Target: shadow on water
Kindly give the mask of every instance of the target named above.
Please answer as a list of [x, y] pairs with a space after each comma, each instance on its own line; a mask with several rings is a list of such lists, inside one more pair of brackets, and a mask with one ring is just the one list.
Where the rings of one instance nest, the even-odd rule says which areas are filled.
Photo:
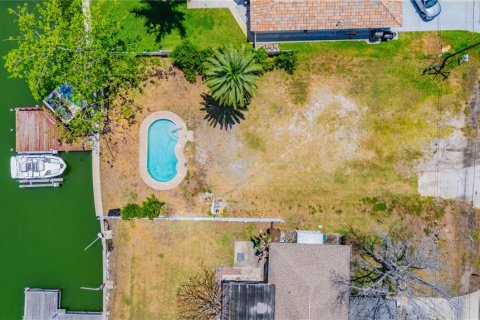
[[183, 23], [185, 14], [178, 9], [182, 2], [170, 0], [165, 1], [163, 0], [142, 0], [142, 7], [132, 11], [136, 16], [143, 17], [146, 19], [145, 25], [151, 34], [156, 34], [156, 39], [159, 43], [163, 38], [174, 30], [178, 30], [180, 35], [182, 38], [187, 34]]
[[202, 95], [203, 100], [202, 104], [204, 107], [200, 110], [206, 112], [204, 119], [208, 121], [211, 126], [215, 128], [218, 124], [221, 128], [227, 130], [233, 127], [234, 125], [239, 123], [243, 120], [245, 120], [244, 112], [247, 111], [247, 107], [239, 108], [235, 109], [231, 107], [227, 107], [219, 105], [211, 96], [207, 94]]

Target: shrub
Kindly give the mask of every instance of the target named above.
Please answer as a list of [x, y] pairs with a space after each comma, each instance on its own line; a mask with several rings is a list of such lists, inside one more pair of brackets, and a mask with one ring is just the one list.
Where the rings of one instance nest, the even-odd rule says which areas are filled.
[[298, 62], [296, 53], [292, 51], [281, 51], [274, 59], [274, 64], [275, 68], [284, 70], [288, 73], [292, 75], [296, 68], [297, 68]]
[[139, 215], [142, 215], [142, 211], [143, 211], [139, 205], [131, 203], [130, 203], [125, 206], [124, 206], [120, 212], [121, 217], [125, 220], [129, 220], [136, 217], [139, 217]]
[[188, 40], [184, 40], [174, 49], [170, 56], [172, 58], [174, 65], [181, 69], [183, 72], [187, 81], [194, 83], [196, 80], [196, 75], [203, 72], [202, 68], [203, 64], [213, 53], [212, 49], [201, 50], [196, 46]]
[[270, 71], [274, 69], [274, 65], [269, 57], [268, 53], [265, 49], [265, 48], [262, 47], [254, 51], [254, 59], [258, 64], [262, 65], [263, 69], [265, 72]]
[[166, 203], [159, 201], [153, 194], [145, 200], [142, 204], [142, 206], [143, 216], [152, 219], [157, 217], [161, 214], [165, 214], [168, 212], [162, 206]]

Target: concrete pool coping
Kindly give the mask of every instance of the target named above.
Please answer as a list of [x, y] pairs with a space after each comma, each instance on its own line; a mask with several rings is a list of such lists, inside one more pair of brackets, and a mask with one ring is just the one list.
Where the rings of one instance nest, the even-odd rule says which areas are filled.
[[[142, 180], [150, 187], [157, 190], [169, 190], [174, 188], [180, 184], [186, 176], [187, 168], [186, 159], [183, 152], [186, 142], [192, 140], [192, 132], [186, 130], [186, 123], [176, 114], [169, 111], [159, 111], [149, 114], [142, 122], [140, 128], [139, 151], [139, 169]], [[161, 119], [171, 120], [178, 127], [183, 128], [179, 132], [178, 140], [174, 151], [178, 162], [177, 167], [177, 175], [172, 180], [165, 182], [161, 182], [156, 180], [149, 175], [147, 164], [148, 160], [148, 134], [150, 125]]]

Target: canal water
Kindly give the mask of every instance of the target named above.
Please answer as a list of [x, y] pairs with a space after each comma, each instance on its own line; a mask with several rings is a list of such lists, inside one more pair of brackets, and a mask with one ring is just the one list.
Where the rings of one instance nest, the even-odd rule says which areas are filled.
[[[89, 153], [75, 153], [61, 154], [69, 167], [63, 187], [57, 188], [19, 189], [17, 183], [9, 177], [9, 158], [14, 154], [10, 149], [15, 147], [15, 133], [10, 130], [15, 128], [14, 113], [9, 111], [10, 108], [31, 106], [35, 104], [26, 86], [21, 81], [8, 79], [1, 58], [0, 75], [0, 320], [18, 320], [22, 318], [24, 297], [23, 292], [25, 287], [46, 288], [57, 288], [62, 290], [62, 308], [81, 311], [100, 311], [102, 307], [102, 292], [81, 290], [80, 287], [97, 287], [102, 284], [101, 246], [99, 242], [84, 253], [84, 248], [94, 239], [99, 231], [99, 222], [95, 219], [91, 174], [91, 157]], [[16, 6], [19, 2], [8, 0], [0, 0], [0, 57], [16, 44], [5, 39], [17, 33], [12, 17], [7, 12], [7, 8]]]

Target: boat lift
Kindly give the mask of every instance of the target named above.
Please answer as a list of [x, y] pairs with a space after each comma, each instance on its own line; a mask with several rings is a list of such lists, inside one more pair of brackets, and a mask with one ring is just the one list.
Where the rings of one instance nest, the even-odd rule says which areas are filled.
[[63, 178], [53, 178], [51, 179], [32, 179], [18, 180], [20, 189], [21, 188], [30, 188], [49, 187], [59, 187], [63, 182]]
[[[63, 178], [50, 178], [46, 179], [21, 179], [17, 180], [19, 184], [19, 188], [32, 188], [51, 187], [58, 188], [63, 182]], [[43, 155], [45, 154], [58, 155], [58, 150], [49, 150], [47, 151], [33, 151], [21, 152], [17, 152], [18, 155]]]

